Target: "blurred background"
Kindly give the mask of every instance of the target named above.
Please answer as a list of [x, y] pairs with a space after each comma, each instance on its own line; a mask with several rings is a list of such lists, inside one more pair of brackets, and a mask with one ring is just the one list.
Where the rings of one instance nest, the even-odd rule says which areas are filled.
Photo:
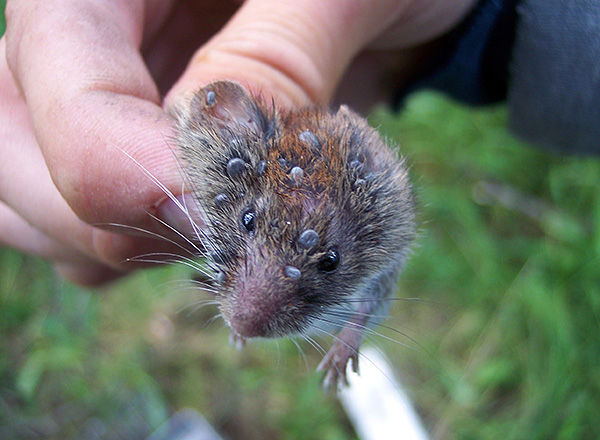
[[[548, 154], [519, 142], [506, 131], [504, 106], [469, 109], [434, 93], [424, 92], [412, 96], [398, 115], [382, 109], [373, 112], [369, 121], [408, 157], [419, 198], [420, 234], [413, 254], [399, 284], [396, 301], [385, 324], [367, 342], [384, 352], [406, 388], [433, 439], [600, 439], [600, 163], [599, 159]], [[142, 271], [101, 290], [80, 289], [59, 279], [44, 262], [7, 249], [0, 249], [0, 439], [145, 439], [174, 413], [187, 407], [197, 410], [227, 439], [357, 439], [338, 400], [321, 392], [319, 374], [314, 372], [322, 355], [307, 343], [286, 340], [251, 342], [240, 352], [228, 344], [228, 332], [221, 320], [212, 320], [217, 310], [202, 303], [210, 298], [186, 282], [192, 275], [186, 267], [170, 266]], [[326, 349], [332, 341], [319, 341]]]

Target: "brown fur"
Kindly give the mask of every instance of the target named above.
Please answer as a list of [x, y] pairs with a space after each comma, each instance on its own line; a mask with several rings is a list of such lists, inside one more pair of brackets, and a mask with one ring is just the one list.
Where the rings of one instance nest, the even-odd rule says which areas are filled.
[[[349, 358], [356, 360], [362, 333], [371, 315], [380, 313], [392, 292], [395, 279], [402, 266], [414, 234], [414, 200], [406, 168], [374, 130], [364, 120], [343, 105], [337, 112], [312, 108], [290, 113], [280, 112], [251, 97], [237, 84], [223, 81], [212, 84], [197, 92], [189, 108], [178, 113], [179, 127], [178, 140], [185, 174], [194, 197], [204, 214], [207, 226], [200, 239], [216, 271], [215, 283], [223, 317], [236, 337], [276, 337], [305, 332], [310, 328], [321, 330], [334, 326], [343, 329], [322, 366], [334, 382], [345, 381], [345, 367]], [[299, 236], [309, 228], [318, 234], [318, 244], [308, 250], [299, 245]], [[322, 270], [332, 250], [340, 255], [339, 266], [332, 271]], [[250, 231], [244, 222], [250, 217], [253, 222]]]

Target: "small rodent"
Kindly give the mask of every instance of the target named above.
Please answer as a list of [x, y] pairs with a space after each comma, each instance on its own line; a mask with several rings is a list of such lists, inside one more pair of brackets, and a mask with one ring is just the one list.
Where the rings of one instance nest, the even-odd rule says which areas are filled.
[[235, 340], [242, 342], [247, 338], [271, 338], [314, 332], [335, 335], [335, 342], [319, 366], [327, 386], [346, 384], [346, 365], [351, 358], [353, 370], [357, 371], [359, 347], [368, 324], [384, 314], [415, 232], [414, 199], [406, 167], [367, 122], [343, 105], [335, 112], [321, 108], [308, 108], [296, 111], [281, 111], [250, 95], [237, 83], [221, 81], [208, 85], [195, 94], [187, 108], [177, 111], [178, 128], [177, 143], [180, 150], [184, 177], [205, 225], [196, 237], [203, 247], [208, 264], [215, 271], [210, 281], [220, 306], [220, 311]]

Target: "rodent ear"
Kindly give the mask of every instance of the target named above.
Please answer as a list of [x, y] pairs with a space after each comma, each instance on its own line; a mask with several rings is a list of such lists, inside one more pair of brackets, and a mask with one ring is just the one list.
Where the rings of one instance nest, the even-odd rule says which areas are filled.
[[350, 109], [347, 105], [343, 104], [338, 108], [337, 115], [345, 117], [354, 120], [362, 120], [362, 118], [357, 113]]
[[223, 127], [231, 129], [237, 126], [244, 127], [253, 132], [259, 135], [264, 131], [264, 118], [257, 103], [245, 90], [240, 84], [229, 81], [219, 81], [210, 84], [201, 89], [193, 98], [191, 104], [191, 116], [193, 120], [196, 117], [203, 119], [208, 117], [211, 121]]

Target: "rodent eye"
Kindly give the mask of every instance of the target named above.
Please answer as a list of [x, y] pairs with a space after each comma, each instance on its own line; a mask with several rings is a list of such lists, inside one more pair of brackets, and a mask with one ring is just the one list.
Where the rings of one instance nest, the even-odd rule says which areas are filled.
[[339, 251], [334, 248], [329, 250], [323, 259], [320, 260], [318, 264], [318, 270], [326, 272], [332, 272], [339, 266], [340, 258]]
[[253, 232], [255, 229], [255, 219], [256, 215], [254, 211], [250, 210], [248, 210], [242, 215], [241, 220], [242, 224], [248, 232]]

